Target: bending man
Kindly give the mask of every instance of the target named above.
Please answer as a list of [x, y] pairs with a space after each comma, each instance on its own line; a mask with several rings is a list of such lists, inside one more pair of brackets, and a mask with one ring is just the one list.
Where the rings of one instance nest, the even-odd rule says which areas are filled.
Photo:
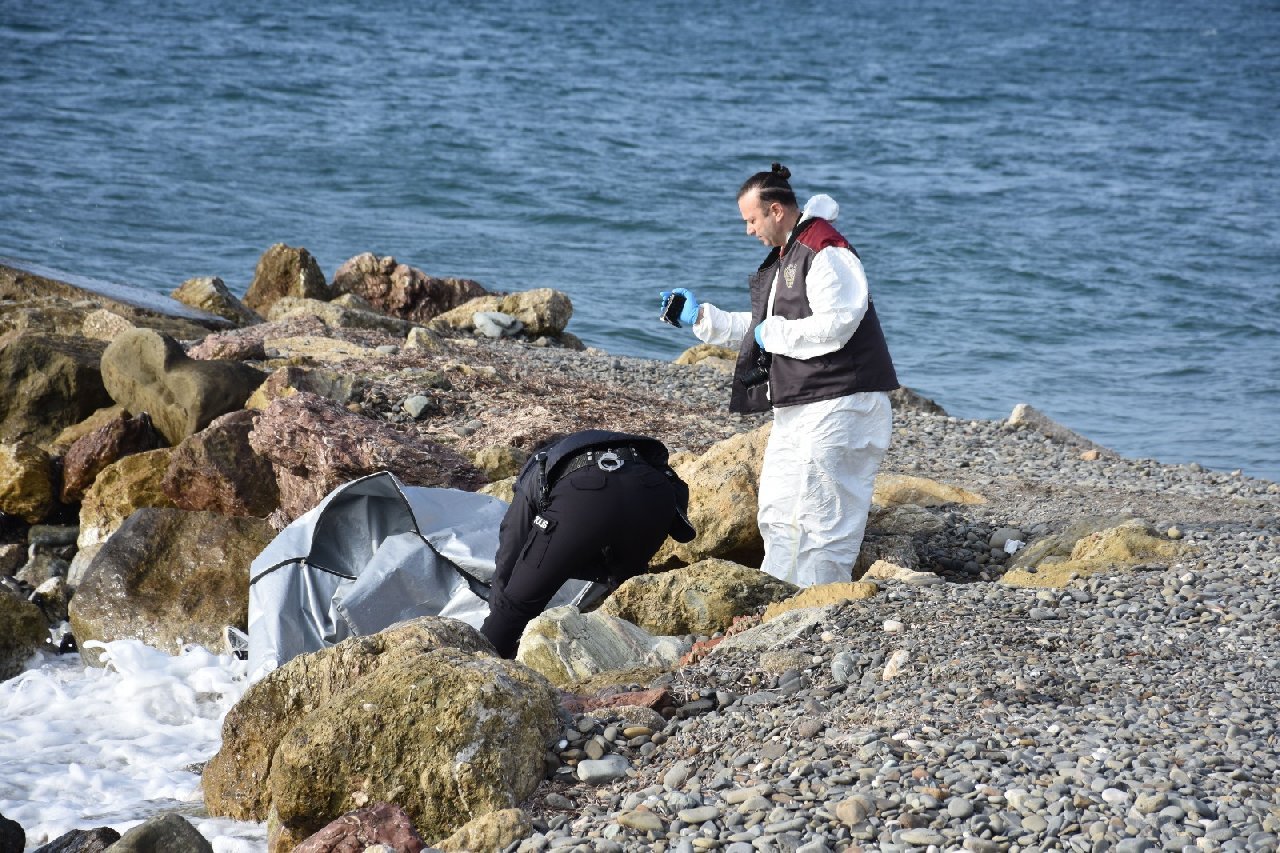
[[601, 584], [606, 594], [630, 577], [647, 572], [649, 561], [669, 535], [681, 542], [691, 541], [696, 534], [687, 519], [688, 487], [669, 466], [667, 449], [658, 439], [601, 430], [587, 430], [567, 435], [534, 455], [518, 475], [513, 502], [501, 522], [495, 574], [489, 598], [490, 612], [480, 630], [503, 657], [514, 658], [525, 625], [540, 613], [566, 580], [577, 579]]
[[872, 302], [859, 256], [833, 225], [839, 207], [829, 196], [816, 195], [800, 211], [785, 167], [774, 163], [771, 171], [754, 174], [739, 190], [738, 205], [748, 233], [772, 249], [749, 282], [751, 312], [726, 312], [707, 302], [700, 305], [688, 289], [676, 290], [687, 298], [681, 317], [705, 343], [740, 347], [729, 406], [735, 413], [773, 410], [774, 418], [760, 479], [758, 521], [765, 547], [764, 572], [801, 586], [849, 580], [861, 547], [877, 471], [892, 436], [892, 410], [887, 392], [899, 387], [895, 370]]

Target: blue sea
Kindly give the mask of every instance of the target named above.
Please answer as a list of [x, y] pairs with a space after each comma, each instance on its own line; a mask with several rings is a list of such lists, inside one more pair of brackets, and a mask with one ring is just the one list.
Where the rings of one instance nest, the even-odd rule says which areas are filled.
[[394, 256], [433, 275], [470, 277], [498, 291], [551, 287], [570, 293], [576, 309], [569, 331], [610, 352], [670, 360], [694, 341], [688, 333], [656, 322], [657, 291], [680, 285], [726, 308], [746, 308], [745, 279], [764, 254], [738, 217], [735, 190], [750, 173], [785, 162], [799, 194], [830, 193], [843, 207], [838, 225], [861, 253], [901, 380], [960, 417], [1003, 418], [1021, 401], [1124, 455], [1280, 478], [1280, 4], [1274, 0], [906, 0], [895, 2], [532, 0], [323, 2], [76, 0], [66, 3], [0, 0], [0, 255], [166, 293], [191, 276], [217, 275], [243, 295], [261, 252], [276, 241], [309, 248], [327, 274], [361, 251]]

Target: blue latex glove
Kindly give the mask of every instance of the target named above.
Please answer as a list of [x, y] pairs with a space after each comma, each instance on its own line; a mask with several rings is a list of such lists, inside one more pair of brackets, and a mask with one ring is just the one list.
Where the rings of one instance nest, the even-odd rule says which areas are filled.
[[754, 338], [761, 351], [767, 351], [762, 340], [762, 324], [757, 324], [754, 330]]
[[660, 297], [663, 303], [671, 293], [684, 295], [685, 303], [679, 316], [681, 323], [689, 327], [696, 323], [698, 312], [700, 306], [693, 293], [685, 288], [677, 288], [671, 291], [660, 291]]

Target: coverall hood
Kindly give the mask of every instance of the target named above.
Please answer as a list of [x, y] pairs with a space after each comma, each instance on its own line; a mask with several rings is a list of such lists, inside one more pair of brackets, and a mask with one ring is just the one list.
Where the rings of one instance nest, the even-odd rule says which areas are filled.
[[819, 194], [810, 198], [802, 212], [801, 221], [812, 218], [820, 218], [832, 222], [837, 220], [839, 213], [839, 206], [833, 198], [825, 194]]

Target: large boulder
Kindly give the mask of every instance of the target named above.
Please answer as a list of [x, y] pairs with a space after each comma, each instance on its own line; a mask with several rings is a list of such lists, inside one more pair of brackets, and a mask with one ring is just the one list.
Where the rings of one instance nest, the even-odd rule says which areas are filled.
[[4, 853], [22, 853], [26, 847], [26, 837], [25, 832], [20, 824], [7, 818], [0, 813], [0, 850]]
[[300, 316], [313, 316], [318, 318], [329, 328], [367, 329], [387, 332], [399, 336], [406, 336], [414, 326], [412, 322], [375, 311], [348, 306], [333, 301], [283, 296], [273, 304], [268, 315], [268, 321], [277, 322]]
[[566, 293], [547, 288], [542, 288], [503, 296], [492, 295], [478, 297], [436, 317], [430, 325], [435, 328], [472, 331], [476, 329], [475, 314], [495, 312], [511, 316], [523, 325], [523, 333], [530, 338], [542, 336], [558, 337], [563, 333], [572, 315], [572, 301]]
[[250, 821], [265, 821], [270, 800], [265, 785], [276, 749], [284, 736], [307, 716], [384, 665], [444, 648], [493, 653], [492, 646], [473, 627], [456, 620], [438, 617], [423, 617], [394, 625], [374, 635], [348, 639], [328, 648], [295, 657], [253, 684], [223, 719], [221, 749], [206, 766], [201, 778], [206, 804], [212, 814]]
[[912, 536], [925, 539], [946, 530], [946, 521], [933, 511], [915, 503], [906, 503], [881, 506], [873, 506], [868, 515], [867, 534]]
[[869, 566], [861, 576], [860, 580], [874, 587], [880, 581], [895, 582], [916, 586], [922, 586], [939, 584], [945, 582], [941, 576], [933, 572], [924, 571], [887, 560], [877, 560]]
[[61, 498], [65, 504], [79, 503], [102, 469], [125, 456], [162, 447], [164, 442], [154, 429], [149, 414], [142, 412], [132, 418], [122, 411], [118, 416], [92, 432], [75, 441], [68, 450], [63, 460], [63, 478]]
[[509, 445], [489, 445], [478, 451], [473, 458], [474, 463], [490, 481], [504, 480], [517, 475], [529, 457], [529, 453], [525, 450]]
[[123, 334], [108, 346], [101, 359], [102, 378], [112, 398], [133, 413], [148, 412], [159, 432], [173, 445], [204, 428], [218, 416], [241, 408], [251, 393], [267, 377], [264, 373], [246, 364], [226, 361], [203, 361], [190, 358], [176, 341], [153, 331], [140, 329]]
[[556, 691], [545, 679], [520, 664], [489, 655], [443, 649], [401, 659], [378, 669], [299, 722], [285, 736], [276, 750], [267, 784], [270, 800], [269, 851], [284, 853], [337, 816], [371, 802], [393, 801], [403, 807], [423, 837], [443, 837], [481, 814], [511, 808], [534, 792], [545, 772], [545, 754], [559, 732]]
[[110, 827], [103, 826], [87, 830], [75, 829], [65, 833], [41, 847], [35, 849], [34, 853], [104, 853], [121, 837], [120, 833]]
[[170, 851], [186, 853], [214, 853], [210, 842], [202, 836], [188, 820], [176, 812], [151, 818], [125, 832], [109, 849], [111, 853], [160, 853]]
[[[1062, 588], [1071, 580], [1101, 573], [1123, 572], [1141, 564], [1165, 562], [1182, 558], [1187, 552], [1187, 545], [1160, 536], [1142, 519], [1128, 519], [1117, 525], [1088, 531], [1086, 526], [1072, 526], [1065, 535], [1050, 539], [1026, 550], [1000, 580], [1002, 584], [1020, 587]], [[1082, 533], [1072, 544], [1068, 555], [1062, 557], [1061, 548], [1076, 533]]]
[[158, 449], [123, 457], [102, 470], [82, 499], [79, 518], [80, 522], [77, 546], [81, 554], [90, 547], [103, 544], [135, 510], [146, 507], [173, 508], [175, 504], [163, 493], [162, 480], [174, 452], [169, 448]]
[[537, 671], [559, 686], [579, 683], [602, 673], [633, 670], [648, 667], [674, 668], [690, 644], [675, 636], [654, 636], [626, 620], [597, 611], [584, 614], [571, 605], [548, 609], [528, 624], [520, 643], [516, 660]]
[[1096, 443], [1058, 423], [1028, 404], [1020, 403], [1015, 406], [1006, 422], [1008, 426], [1034, 430], [1055, 441], [1087, 451], [1097, 451], [1099, 456], [1116, 457], [1115, 452]]
[[78, 586], [97, 553], [114, 532], [139, 508], [174, 508], [160, 486], [172, 452], [168, 447], [125, 457], [104, 469], [84, 497], [80, 508], [77, 547], [66, 576], [67, 584], [73, 589]]
[[0, 512], [34, 524], [48, 517], [56, 505], [53, 462], [47, 453], [39, 447], [27, 441], [18, 441], [14, 443], [0, 443]]
[[674, 363], [680, 365], [700, 365], [706, 367], [710, 367], [722, 372], [732, 372], [735, 366], [738, 351], [729, 348], [717, 345], [702, 343], [688, 348], [675, 359]]
[[849, 601], [873, 598], [879, 591], [879, 585], [869, 582], [860, 581], [822, 584], [805, 588], [792, 597], [768, 605], [762, 616], [762, 622], [769, 622], [792, 610], [811, 608], [820, 608], [842, 604]]
[[[168, 509], [141, 509], [134, 513], [101, 548], [85, 571], [68, 610], [73, 631], [82, 648], [87, 640], [108, 641], [134, 637], [148, 645], [177, 655], [190, 642], [214, 649], [223, 647], [225, 626], [247, 629], [249, 565], [276, 534], [266, 521]], [[89, 664], [101, 665], [96, 653], [83, 650], [82, 655]]]
[[111, 405], [112, 401], [104, 385], [99, 365], [105, 346], [102, 342], [70, 337], [29, 333], [10, 333], [0, 337], [0, 441], [12, 442], [24, 440], [43, 445], [56, 438], [62, 430], [85, 419], [100, 408]]
[[931, 507], [953, 504], [969, 505], [986, 503], [986, 498], [981, 495], [956, 486], [917, 476], [888, 473], [876, 475], [872, 503], [883, 507], [907, 505]]
[[259, 324], [239, 329], [207, 335], [187, 348], [187, 353], [190, 357], [201, 360], [261, 360], [266, 358], [266, 350], [268, 343], [276, 339], [310, 335], [324, 335], [327, 328], [321, 318], [306, 315], [291, 317], [280, 322]]
[[273, 304], [282, 297], [291, 296], [328, 300], [332, 293], [318, 264], [306, 249], [291, 247], [281, 243], [272, 245], [259, 258], [254, 277], [244, 299], [244, 305], [264, 317], [268, 315]]
[[320, 367], [308, 368], [290, 365], [278, 368], [268, 376], [267, 380], [250, 396], [245, 405], [249, 409], [265, 409], [276, 399], [293, 395], [301, 391], [319, 395], [344, 406], [355, 398], [367, 384], [366, 380], [356, 373]]
[[487, 292], [478, 282], [465, 279], [431, 277], [419, 270], [396, 261], [394, 257], [378, 257], [371, 253], [363, 253], [348, 260], [334, 274], [332, 285], [335, 294], [347, 293], [356, 295], [387, 314], [417, 323], [423, 323]]
[[[883, 506], [873, 505], [868, 516], [865, 536], [852, 573], [854, 579], [862, 578], [872, 565], [879, 561], [889, 562], [911, 569], [921, 566], [921, 554], [929, 554], [931, 539], [946, 530], [946, 522], [937, 512], [916, 503], [892, 504]], [[934, 502], [913, 485], [911, 499]]]
[[84, 316], [80, 329], [80, 333], [83, 337], [108, 343], [120, 334], [138, 327], [135, 323], [115, 312], [105, 309], [99, 309], [90, 312]]
[[163, 492], [178, 508], [190, 511], [208, 511], [228, 515], [266, 517], [278, 507], [279, 499], [274, 470], [270, 462], [252, 449], [248, 438], [260, 415], [257, 411], [239, 410], [219, 417], [203, 430], [183, 440], [174, 451], [161, 484]]
[[700, 560], [715, 557], [741, 563], [759, 565], [763, 558], [763, 542], [757, 522], [759, 477], [771, 424], [765, 424], [755, 430], [718, 442], [701, 455], [673, 459], [673, 468], [690, 487], [689, 518], [697, 532], [696, 538], [685, 544], [668, 539], [652, 560], [654, 565], [663, 566], [694, 563]]
[[511, 845], [529, 836], [533, 831], [533, 823], [521, 809], [512, 808], [481, 815], [466, 824], [451, 835], [434, 843], [433, 848], [448, 853], [471, 853], [475, 851], [503, 851], [509, 849]]
[[767, 622], [727, 636], [710, 650], [710, 657], [714, 658], [717, 654], [728, 651], [740, 651], [763, 653], [793, 648], [801, 638], [811, 634], [815, 628], [829, 622], [829, 613], [823, 608], [800, 608], [781, 613]]
[[337, 486], [375, 471], [390, 471], [409, 485], [458, 488], [472, 491], [487, 482], [483, 474], [457, 452], [426, 440], [409, 437], [383, 422], [365, 418], [315, 394], [300, 393], [272, 401], [250, 433], [250, 443], [255, 452], [271, 461], [276, 469], [280, 495], [280, 516], [275, 521], [286, 523], [310, 509]]
[[727, 629], [732, 625], [734, 617], [753, 613], [766, 606], [794, 595], [799, 588], [756, 569], [719, 559], [707, 559], [683, 568], [657, 574], [640, 575], [624, 582], [602, 605], [601, 611], [637, 625], [653, 635], [710, 635]]
[[266, 351], [268, 358], [286, 361], [293, 363], [317, 363], [338, 365], [351, 360], [367, 360], [378, 356], [376, 345], [370, 346], [360, 342], [346, 340], [326, 335], [324, 336], [307, 336], [278, 339], [271, 341]]
[[122, 416], [126, 418], [130, 415], [121, 405], [114, 404], [99, 409], [81, 421], [62, 430], [46, 447], [52, 456], [64, 456], [71, 446], [81, 438], [103, 427]]
[[894, 413], [900, 413], [909, 411], [941, 416], [947, 416], [945, 409], [934, 401], [905, 386], [900, 387], [888, 393]]
[[250, 309], [228, 289], [220, 277], [199, 277], [187, 280], [171, 293], [171, 297], [189, 306], [223, 317], [238, 326], [252, 325], [262, 322], [262, 317]]
[[26, 663], [34, 653], [44, 648], [49, 638], [48, 623], [39, 607], [0, 586], [0, 681], [14, 677], [23, 671]]

